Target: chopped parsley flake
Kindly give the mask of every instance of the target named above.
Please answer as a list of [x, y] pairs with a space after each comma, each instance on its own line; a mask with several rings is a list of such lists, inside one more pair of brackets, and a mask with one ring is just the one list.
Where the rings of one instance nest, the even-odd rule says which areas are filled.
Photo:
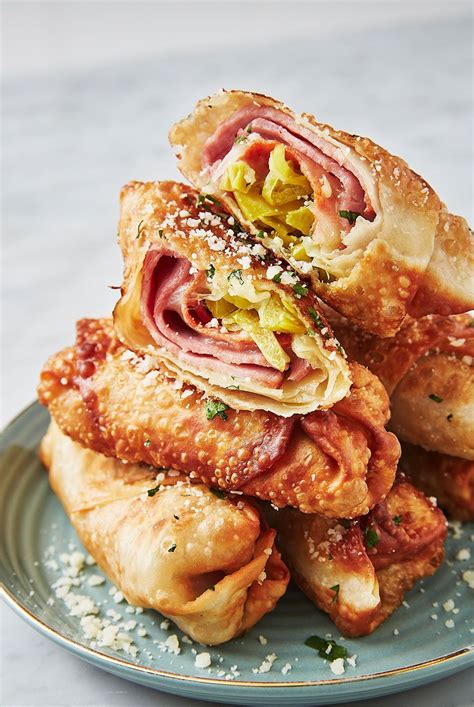
[[398, 515], [393, 517], [393, 521], [396, 526], [400, 525], [402, 520], [402, 516]]
[[297, 283], [293, 285], [293, 289], [296, 294], [302, 296], [306, 296], [308, 293], [308, 289], [307, 287], [300, 284], [301, 283]]
[[234, 144], [238, 144], [247, 139], [248, 135], [250, 135], [252, 131], [252, 125], [250, 124], [244, 132], [238, 137], [234, 140]]
[[308, 313], [311, 318], [319, 329], [323, 329], [325, 325], [320, 316], [313, 307], [308, 308]]
[[161, 485], [159, 484], [154, 488], [150, 489], [146, 492], [149, 497], [153, 497], [159, 490]]
[[168, 553], [171, 553], [175, 551], [177, 546], [176, 543], [173, 543], [168, 549]]
[[229, 275], [227, 279], [229, 280], [233, 277], [234, 277], [238, 280], [240, 284], [244, 284], [244, 281], [242, 275], [242, 271], [239, 269], [237, 269], [232, 271]]
[[265, 238], [265, 232], [262, 230], [260, 230], [256, 235], [256, 237], [261, 239]]
[[273, 281], [277, 283], [281, 283], [281, 277], [282, 273], [281, 272], [277, 272], [272, 278]]
[[159, 237], [162, 238], [163, 236], [163, 229], [159, 229], [158, 232]]
[[378, 543], [380, 539], [377, 533], [373, 530], [369, 528], [366, 528], [365, 532], [365, 536], [368, 549], [369, 548], [374, 548]]
[[335, 603], [337, 600], [340, 588], [340, 585], [339, 584], [332, 586], [330, 589], [335, 592], [331, 603]]
[[211, 493], [215, 496], [220, 499], [224, 499], [228, 497], [227, 496], [225, 492], [220, 489], [214, 488], [210, 488]]
[[339, 521], [343, 526], [343, 527], [347, 529], [350, 527], [351, 523], [352, 522], [348, 519], [342, 519]]
[[304, 641], [305, 645], [317, 651], [320, 657], [331, 662], [339, 658], [347, 658], [347, 650], [345, 647], [338, 645], [334, 640], [327, 640], [316, 635], [312, 635]]
[[227, 416], [226, 411], [230, 407], [221, 401], [213, 400], [207, 400], [205, 406], [205, 411], [207, 420], [213, 420], [217, 416], [223, 420], [227, 420]]
[[214, 277], [215, 273], [215, 266], [211, 263], [206, 271], [206, 273], [207, 279], [211, 279]]
[[432, 400], [437, 403], [441, 403], [443, 400], [443, 398], [442, 398], [436, 394], [433, 393], [428, 396], [431, 400]]
[[146, 439], [144, 442], [144, 446], [148, 448], [149, 447], [151, 446], [151, 441], [150, 439]]
[[358, 217], [362, 215], [361, 214], [357, 212], [346, 210], [339, 210], [338, 212], [339, 216], [349, 221], [350, 224], [353, 225]]
[[199, 194], [198, 199], [197, 197], [196, 205], [199, 206], [205, 204], [206, 200], [211, 202], [219, 206], [220, 206], [220, 202], [216, 198], [211, 195], [207, 194]]

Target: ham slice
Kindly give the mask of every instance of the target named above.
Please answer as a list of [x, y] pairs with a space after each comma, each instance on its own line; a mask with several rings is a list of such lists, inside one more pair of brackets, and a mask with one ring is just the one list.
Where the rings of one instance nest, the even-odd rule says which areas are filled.
[[204, 145], [202, 156], [203, 167], [212, 169], [214, 165], [222, 160], [231, 149], [239, 133], [251, 127], [251, 132], [259, 135], [264, 139], [275, 140], [291, 147], [308, 160], [313, 162], [338, 179], [342, 187], [339, 208], [362, 214], [367, 218], [373, 219], [374, 215], [370, 205], [366, 203], [365, 193], [357, 176], [343, 165], [344, 157], [342, 150], [316, 134], [311, 130], [297, 123], [293, 119], [277, 109], [266, 106], [253, 105], [245, 107], [238, 111], [220, 126]]
[[283, 382], [284, 374], [270, 367], [267, 361], [256, 345], [241, 332], [221, 332], [219, 328], [205, 327], [206, 311], [198, 300], [198, 292], [203, 293], [205, 287], [204, 274], [192, 275], [190, 262], [171, 251], [158, 248], [151, 248], [144, 259], [141, 298], [141, 309], [144, 322], [155, 342], [183, 364], [199, 369], [207, 368], [233, 377], [246, 378], [266, 387], [278, 389]]

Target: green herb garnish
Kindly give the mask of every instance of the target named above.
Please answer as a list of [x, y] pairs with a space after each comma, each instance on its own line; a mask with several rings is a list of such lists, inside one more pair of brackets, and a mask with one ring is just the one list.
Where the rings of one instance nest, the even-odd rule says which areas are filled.
[[394, 524], [398, 526], [400, 525], [402, 520], [402, 516], [398, 515], [396, 516], [394, 516], [392, 520], [393, 520]]
[[210, 201], [215, 204], [220, 206], [220, 202], [216, 198], [209, 194], [199, 194], [196, 203], [197, 206], [204, 205], [206, 200]]
[[207, 279], [211, 279], [214, 277], [215, 273], [215, 266], [211, 263], [206, 271], [206, 273]]
[[313, 307], [308, 308], [308, 313], [311, 318], [319, 329], [323, 329], [325, 325], [320, 316]]
[[312, 635], [304, 641], [305, 645], [317, 651], [320, 657], [331, 662], [339, 658], [347, 658], [347, 650], [345, 647], [338, 645], [334, 640], [327, 640], [316, 635]]
[[348, 519], [341, 519], [339, 522], [342, 524], [345, 529], [347, 529], [350, 527], [351, 523], [352, 522]]
[[376, 546], [378, 543], [380, 539], [377, 533], [373, 530], [369, 528], [366, 528], [365, 533], [366, 542], [368, 547], [368, 548], [372, 548]]
[[431, 400], [432, 400], [437, 403], [440, 403], [444, 400], [441, 397], [433, 393], [428, 396]]
[[228, 497], [227, 496], [225, 492], [220, 489], [214, 488], [210, 488], [211, 493], [215, 496], [220, 499], [224, 499]]
[[161, 485], [159, 484], [154, 488], [150, 489], [146, 492], [149, 497], [153, 497], [159, 490]]
[[244, 132], [238, 137], [234, 140], [234, 144], [238, 144], [247, 139], [248, 135], [250, 135], [252, 131], [252, 125], [250, 124], [247, 128], [245, 132]]
[[260, 230], [256, 235], [256, 237], [261, 239], [265, 238], [266, 233], [262, 230]]
[[149, 447], [151, 446], [151, 441], [150, 439], [146, 439], [144, 442], [144, 446], [148, 448]]
[[280, 272], [278, 273], [276, 273], [272, 278], [273, 281], [277, 283], [281, 283], [281, 277], [282, 273]]
[[244, 284], [243, 276], [242, 275], [242, 271], [239, 269], [237, 269], [232, 271], [229, 275], [227, 279], [229, 280], [233, 277], [234, 277], [238, 280], [240, 284]]
[[306, 296], [308, 293], [308, 289], [307, 287], [300, 284], [301, 283], [297, 283], [293, 285], [293, 291], [298, 295], [302, 296]]
[[163, 229], [159, 229], [158, 232], [159, 237], [162, 238], [163, 236]]
[[226, 411], [230, 407], [221, 401], [213, 400], [207, 400], [205, 406], [205, 411], [207, 420], [213, 420], [217, 416], [223, 420], [227, 420], [227, 416]]
[[175, 551], [177, 546], [176, 543], [173, 543], [168, 549], [168, 553], [171, 553]]
[[335, 603], [337, 600], [340, 588], [340, 585], [338, 584], [331, 587], [330, 588], [333, 592], [334, 590], [334, 595], [331, 603]]
[[348, 220], [351, 225], [355, 223], [355, 222], [357, 218], [358, 217], [362, 215], [360, 213], [348, 210], [339, 210], [338, 213], [339, 216], [347, 220]]

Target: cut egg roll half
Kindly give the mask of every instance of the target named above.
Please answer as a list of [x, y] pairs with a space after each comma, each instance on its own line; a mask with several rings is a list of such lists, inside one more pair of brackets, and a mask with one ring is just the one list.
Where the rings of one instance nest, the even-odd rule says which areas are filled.
[[464, 219], [448, 213], [433, 189], [402, 160], [365, 138], [338, 131], [307, 114], [297, 115], [282, 103], [263, 95], [239, 91], [221, 91], [200, 101], [191, 115], [175, 125], [170, 132], [170, 140], [177, 153], [180, 171], [201, 191], [223, 201], [259, 242], [281, 256], [310, 281], [315, 292], [329, 304], [364, 328], [380, 336], [391, 336], [398, 330], [405, 315], [421, 316], [430, 313], [453, 314], [474, 308], [474, 252], [472, 235]]
[[329, 408], [346, 396], [352, 382], [343, 349], [334, 337], [315, 296], [287, 264], [278, 260], [244, 233], [233, 217], [214, 201], [206, 199], [193, 189], [174, 182], [128, 184], [122, 191], [119, 239], [125, 262], [122, 296], [114, 311], [114, 327], [123, 344], [136, 353], [151, 355], [172, 374], [235, 409], [252, 411], [262, 409], [285, 417]]

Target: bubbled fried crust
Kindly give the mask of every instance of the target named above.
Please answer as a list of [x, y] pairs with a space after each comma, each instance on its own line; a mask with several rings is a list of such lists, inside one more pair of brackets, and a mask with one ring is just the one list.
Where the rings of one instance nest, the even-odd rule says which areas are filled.
[[[350, 517], [366, 513], [387, 494], [392, 484], [399, 455], [398, 441], [383, 428], [388, 415], [388, 400], [383, 388], [376, 378], [357, 364], [352, 365], [353, 392], [331, 411], [317, 413], [317, 421], [311, 417], [282, 419], [270, 413], [226, 410], [224, 418], [206, 419], [206, 400], [193, 388], [179, 385], [156, 369], [151, 358], [136, 356], [116, 342], [110, 320], [81, 320], [78, 324], [78, 347], [64, 350], [49, 360], [43, 370], [39, 387], [40, 401], [47, 406], [61, 429], [74, 440], [91, 449], [122, 460], [176, 468], [213, 485], [270, 500], [277, 506], [292, 505], [307, 513], [316, 512], [329, 516]], [[327, 439], [320, 418], [331, 415], [331, 440]]]
[[[367, 330], [381, 336], [394, 336], [407, 313], [418, 317], [429, 313], [454, 314], [474, 308], [474, 261], [472, 236], [465, 219], [447, 213], [439, 198], [427, 182], [409, 168], [404, 160], [391, 154], [367, 138], [336, 130], [307, 114], [299, 116], [282, 103], [264, 95], [238, 91], [220, 91], [213, 96], [200, 100], [192, 114], [175, 125], [170, 132], [170, 141], [177, 151], [178, 165], [183, 174], [198, 188], [206, 186], [201, 170], [201, 154], [206, 141], [222, 123], [238, 110], [253, 103], [274, 108], [324, 137], [334, 140], [349, 153], [359, 175], [372, 188], [372, 205], [378, 217], [378, 228], [358, 255], [356, 265], [344, 276], [329, 283], [321, 282], [316, 275], [310, 277], [313, 289], [323, 300]], [[223, 195], [224, 201], [230, 209], [234, 203]]]
[[429, 452], [418, 446], [404, 443], [402, 449], [401, 467], [413, 483], [426, 494], [436, 498], [439, 506], [445, 510], [452, 519], [463, 521], [474, 521], [474, 461], [464, 459], [434, 452]]
[[391, 397], [391, 414], [390, 428], [403, 440], [423, 447], [428, 450], [474, 460], [474, 334], [473, 319], [468, 315], [455, 315], [448, 317], [431, 315], [418, 319], [407, 318], [397, 335], [389, 339], [381, 339], [369, 334], [339, 315], [327, 312], [335, 332], [350, 356], [367, 367], [381, 379]]
[[[63, 434], [53, 421], [42, 441], [40, 451], [42, 459], [49, 472], [49, 480], [84, 545], [110, 579], [133, 605], [157, 610], [170, 618], [187, 634], [200, 643], [215, 645], [231, 639], [252, 627], [266, 613], [272, 610], [285, 591], [289, 580], [289, 574], [274, 544], [275, 531], [269, 528], [254, 506], [247, 499], [216, 496], [206, 485], [191, 482], [185, 475], [168, 475], [164, 469], [157, 475], [157, 470], [144, 465], [127, 465], [84, 448]], [[172, 541], [174, 545], [173, 553], [168, 550]]]
[[278, 531], [278, 544], [296, 582], [302, 590], [319, 608], [328, 613], [343, 635], [354, 637], [370, 634], [402, 603], [405, 594], [423, 577], [431, 576], [441, 564], [444, 554], [444, 542], [447, 530], [446, 519], [436, 506], [400, 474], [385, 501], [377, 505], [366, 517], [354, 520], [349, 526], [314, 515], [304, 515], [291, 508], [276, 512], [266, 506], [264, 510], [270, 522]]

